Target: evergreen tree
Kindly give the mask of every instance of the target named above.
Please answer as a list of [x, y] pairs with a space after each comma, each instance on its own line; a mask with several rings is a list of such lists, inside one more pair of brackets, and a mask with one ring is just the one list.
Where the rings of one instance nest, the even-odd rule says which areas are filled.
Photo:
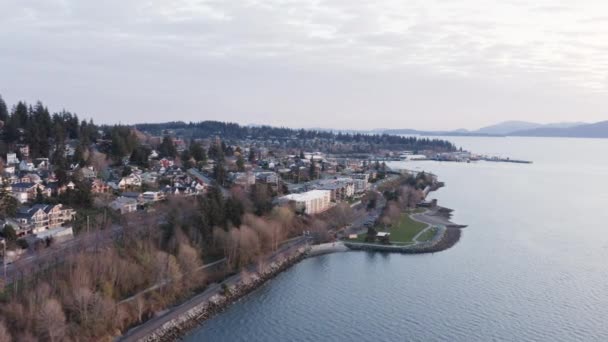
[[15, 120], [16, 126], [18, 128], [25, 128], [28, 120], [28, 108], [26, 103], [21, 101], [14, 107], [13, 112], [11, 118], [13, 120]]
[[180, 157], [182, 164], [183, 167], [187, 169], [189, 169], [193, 167], [194, 166], [192, 160], [193, 159], [191, 154], [189, 150], [187, 149], [183, 151]]
[[81, 143], [79, 143], [76, 147], [74, 152], [73, 161], [73, 162], [79, 164], [77, 165], [82, 166], [86, 165], [88, 153], [88, 150], [86, 146]]
[[316, 177], [316, 164], [312, 156], [311, 155], [310, 163], [309, 176], [311, 179], [315, 179]]
[[206, 162], [207, 160], [207, 155], [204, 149], [200, 144], [201, 143], [194, 142], [190, 144], [190, 153], [193, 158], [198, 162]]
[[223, 161], [225, 158], [224, 150], [222, 148], [220, 143], [214, 142], [210, 147], [208, 152], [209, 158], [210, 158], [216, 161]]
[[158, 151], [161, 158], [165, 157], [168, 158], [173, 158], [177, 155], [177, 151], [175, 146], [171, 137], [167, 136], [164, 136]]
[[54, 167], [55, 176], [57, 179], [59, 186], [63, 186], [69, 182], [69, 178], [67, 170], [68, 166], [67, 160], [65, 156], [65, 151], [66, 147], [63, 141], [61, 141], [56, 144], [54, 153], [51, 157], [51, 162]]
[[37, 188], [36, 191], [35, 203], [37, 204], [41, 204], [44, 203], [45, 200], [41, 189], [39, 188]]
[[257, 183], [252, 187], [250, 196], [254, 208], [256, 215], [261, 216], [270, 212], [272, 208], [272, 197], [273, 199], [272, 191], [269, 185], [265, 184]]
[[236, 227], [240, 226], [242, 222], [242, 216], [245, 212], [242, 201], [235, 199], [231, 197], [225, 203], [225, 210], [226, 220], [228, 225], [232, 225]]
[[242, 156], [240, 155], [239, 155], [236, 162], [237, 170], [240, 172], [245, 171], [245, 162]]
[[1, 95], [0, 96], [0, 121], [4, 122], [6, 124], [9, 118], [9, 114], [7, 106]]
[[219, 185], [224, 186], [225, 184], [226, 178], [227, 176], [225, 167], [223, 161], [219, 161], [215, 163], [213, 171], [213, 176], [216, 181]]
[[113, 134], [112, 136], [110, 154], [113, 158], [113, 159], [117, 161], [123, 158], [127, 153], [127, 149], [123, 139], [118, 136], [117, 134]]
[[19, 204], [16, 198], [15, 198], [6, 190], [6, 186], [3, 181], [0, 185], [0, 219], [4, 219], [14, 217], [17, 211]]
[[138, 146], [138, 147], [134, 149], [130, 157], [130, 162], [141, 167], [147, 168], [149, 165], [149, 159], [148, 159], [151, 152], [150, 148], [149, 148], [145, 146]]
[[10, 225], [9, 226], [8, 224], [4, 226], [2, 233], [2, 235], [7, 241], [12, 242], [16, 241], [18, 237], [16, 232], [14, 228]]

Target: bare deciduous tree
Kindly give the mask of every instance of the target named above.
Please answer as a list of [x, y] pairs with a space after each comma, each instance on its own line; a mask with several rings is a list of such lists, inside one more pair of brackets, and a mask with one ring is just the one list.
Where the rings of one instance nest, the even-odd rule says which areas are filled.
[[12, 341], [12, 337], [5, 324], [4, 321], [0, 321], [0, 342], [10, 342]]
[[56, 341], [61, 341], [65, 337], [66, 327], [66, 319], [61, 305], [57, 299], [47, 299], [42, 306], [36, 317], [36, 330], [38, 335], [41, 339], [53, 342]]

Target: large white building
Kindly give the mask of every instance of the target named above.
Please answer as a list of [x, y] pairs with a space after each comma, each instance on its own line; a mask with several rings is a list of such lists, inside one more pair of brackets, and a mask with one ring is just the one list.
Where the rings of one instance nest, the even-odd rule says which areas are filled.
[[331, 191], [325, 190], [313, 190], [307, 192], [287, 195], [280, 198], [280, 201], [283, 203], [291, 202], [291, 201], [295, 202], [297, 210], [302, 210], [306, 214], [310, 215], [320, 213], [330, 208], [331, 204]]

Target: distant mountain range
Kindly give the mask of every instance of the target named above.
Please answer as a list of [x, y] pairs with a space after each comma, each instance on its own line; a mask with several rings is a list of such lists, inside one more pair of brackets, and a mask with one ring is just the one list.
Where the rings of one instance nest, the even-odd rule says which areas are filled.
[[569, 137], [592, 138], [608, 138], [608, 120], [591, 124], [585, 124], [568, 127], [542, 127], [531, 129], [518, 131], [509, 133], [509, 135], [514, 136], [550, 137]]
[[549, 128], [568, 128], [586, 124], [587, 123], [581, 122], [566, 122], [560, 123], [542, 124], [530, 122], [522, 121], [508, 121], [500, 123], [494, 125], [483, 127], [473, 132], [477, 133], [497, 135], [509, 135], [515, 132], [525, 131], [529, 130]]
[[544, 124], [522, 121], [508, 121], [485, 127], [471, 131], [465, 129], [461, 129], [450, 131], [424, 131], [412, 129], [380, 129], [370, 132], [372, 133], [401, 134], [436, 136], [517, 136], [544, 137], [569, 137], [592, 138], [608, 138], [608, 121], [604, 121], [595, 123], [573, 122], [565, 122]]

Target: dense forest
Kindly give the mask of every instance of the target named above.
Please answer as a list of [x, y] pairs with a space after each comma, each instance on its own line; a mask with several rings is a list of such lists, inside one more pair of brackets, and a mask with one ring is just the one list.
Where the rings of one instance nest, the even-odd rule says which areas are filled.
[[51, 114], [46, 106], [39, 101], [34, 105], [29, 105], [25, 102], [20, 101], [9, 111], [7, 105], [0, 95], [0, 118], [2, 130], [2, 140], [0, 144], [0, 154], [5, 154], [14, 144], [28, 144], [31, 158], [51, 157], [53, 151], [65, 146], [66, 140], [78, 140], [80, 146], [86, 147], [92, 142], [96, 141], [98, 137], [98, 128], [92, 121], [80, 120], [77, 115], [66, 111], [58, 112]]
[[366, 144], [373, 148], [369, 152], [379, 149], [421, 151], [419, 150], [452, 151], [456, 150], [456, 146], [446, 140], [415, 137], [408, 137], [384, 134], [373, 134], [347, 133], [299, 129], [299, 130], [281, 127], [261, 126], [242, 126], [238, 124], [214, 121], [204, 121], [196, 123], [175, 122], [135, 125], [140, 130], [155, 135], [160, 135], [163, 131], [172, 130], [177, 134], [186, 138], [207, 138], [220, 135], [223, 139], [243, 140], [241, 139], [261, 140], [294, 141], [302, 143], [315, 140], [323, 140], [343, 144]]

